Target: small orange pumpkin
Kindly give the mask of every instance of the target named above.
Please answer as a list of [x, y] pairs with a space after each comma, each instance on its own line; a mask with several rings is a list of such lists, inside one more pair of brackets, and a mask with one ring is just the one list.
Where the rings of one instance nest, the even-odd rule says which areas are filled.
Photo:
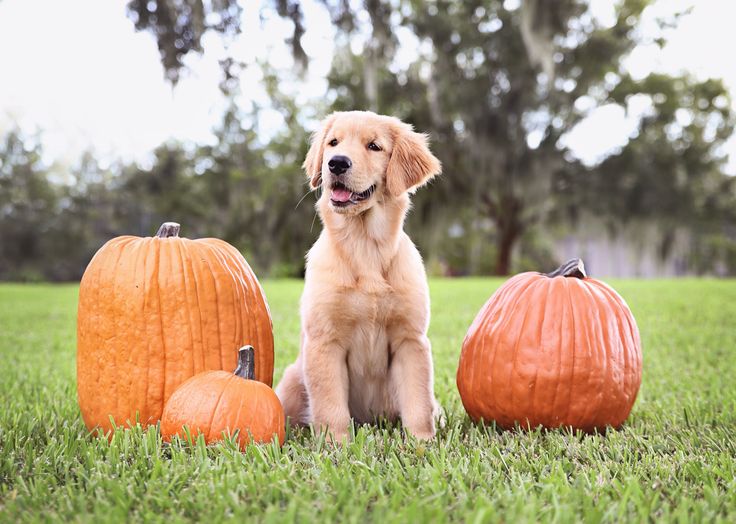
[[171, 396], [165, 406], [161, 422], [161, 433], [165, 441], [169, 441], [173, 435], [182, 435], [186, 426], [194, 436], [202, 434], [207, 444], [224, 439], [224, 435], [238, 433], [238, 441], [241, 449], [245, 448], [251, 440], [257, 443], [270, 442], [275, 434], [281, 445], [285, 440], [285, 418], [283, 408], [274, 391], [263, 383], [254, 380], [254, 350], [252, 346], [245, 346], [239, 350], [238, 365], [234, 372], [216, 371], [201, 373], [184, 382]]
[[495, 421], [502, 428], [543, 426], [550, 428], [568, 426], [586, 431], [604, 430], [606, 426], [618, 427], [626, 420], [634, 404], [641, 381], [642, 363], [640, 339], [636, 323], [625, 301], [607, 284], [586, 276], [582, 260], [573, 259], [550, 274], [529, 272], [516, 275], [498, 289], [477, 315], [464, 340], [457, 375], [457, 384], [464, 407], [473, 420]]
[[169, 221], [162, 225], [155, 237], [123, 236], [110, 240], [95, 255], [84, 273], [79, 290], [77, 343], [77, 368], [78, 398], [83, 418], [89, 430], [98, 427], [104, 434], [113, 428], [110, 417], [119, 425], [139, 422], [145, 426], [159, 422], [165, 401], [183, 381], [202, 371], [232, 369], [237, 361], [237, 348], [249, 343], [260, 347], [255, 372], [258, 380], [271, 386], [273, 373], [273, 338], [271, 318], [264, 294], [256, 277], [241, 254], [230, 244], [214, 238], [192, 240], [178, 237], [180, 225]]

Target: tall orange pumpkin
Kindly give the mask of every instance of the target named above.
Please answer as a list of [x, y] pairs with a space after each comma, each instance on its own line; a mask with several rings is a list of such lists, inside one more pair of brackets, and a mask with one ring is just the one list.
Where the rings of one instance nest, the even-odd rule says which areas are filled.
[[180, 226], [174, 223], [164, 223], [154, 237], [123, 236], [110, 240], [93, 257], [82, 278], [79, 293], [77, 343], [77, 366], [78, 398], [83, 418], [89, 429], [98, 428], [105, 432], [111, 429], [110, 417], [118, 425], [140, 422], [145, 425], [158, 423], [165, 402], [177, 387], [188, 378], [203, 371], [233, 369], [237, 361], [238, 349], [248, 343], [260, 348], [255, 366], [257, 380], [271, 386], [273, 373], [273, 339], [271, 318], [264, 294], [254, 274], [241, 254], [232, 246], [221, 240], [212, 238], [193, 240], [178, 237]]
[[498, 289], [477, 315], [464, 340], [457, 375], [457, 384], [465, 409], [473, 420], [495, 421], [502, 428], [543, 426], [549, 428], [568, 426], [589, 432], [609, 426], [618, 427], [626, 420], [635, 401], [641, 381], [641, 345], [636, 323], [625, 301], [605, 283], [586, 276], [582, 260], [573, 259], [551, 274], [529, 272], [516, 275]]

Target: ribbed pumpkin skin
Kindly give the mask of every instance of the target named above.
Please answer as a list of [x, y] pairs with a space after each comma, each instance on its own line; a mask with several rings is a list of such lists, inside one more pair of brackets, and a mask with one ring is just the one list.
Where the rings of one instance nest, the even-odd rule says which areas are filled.
[[224, 371], [210, 371], [194, 376], [181, 385], [173, 394], [166, 404], [161, 421], [161, 433], [164, 440], [169, 441], [173, 435], [184, 435], [183, 426], [187, 426], [192, 436], [202, 434], [208, 444], [223, 439], [223, 433], [232, 435], [239, 429], [238, 440], [241, 450], [249, 444], [251, 435], [255, 443], [271, 442], [274, 434], [278, 436], [279, 443], [283, 444], [285, 437], [285, 417], [281, 403], [273, 390], [260, 382], [244, 379]]
[[78, 399], [85, 423], [90, 430], [97, 427], [106, 432], [111, 429], [110, 415], [118, 426], [138, 421], [145, 425], [158, 423], [167, 399], [183, 381], [202, 371], [232, 369], [237, 361], [238, 348], [247, 343], [259, 348], [255, 378], [271, 386], [273, 373], [273, 339], [271, 319], [262, 289], [244, 257], [233, 247], [222, 240], [123, 236], [109, 241], [96, 254], [83, 275], [79, 292], [77, 344]]
[[457, 384], [465, 409], [473, 420], [495, 421], [502, 428], [513, 428], [517, 422], [524, 428], [542, 426], [549, 428], [568, 426], [588, 432], [608, 426], [618, 427], [626, 420], [635, 401], [641, 381], [641, 345], [636, 323], [625, 301], [605, 283], [591, 278], [582, 279], [559, 276], [553, 278], [537, 273], [522, 273], [512, 278], [500, 288], [483, 307], [469, 329], [463, 344], [457, 376]]

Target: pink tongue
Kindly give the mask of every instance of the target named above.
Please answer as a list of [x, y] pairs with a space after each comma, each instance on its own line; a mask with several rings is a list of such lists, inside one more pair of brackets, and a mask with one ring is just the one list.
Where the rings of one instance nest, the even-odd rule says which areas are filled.
[[352, 192], [344, 188], [333, 188], [331, 194], [331, 199], [338, 202], [345, 202], [349, 201], [352, 195]]

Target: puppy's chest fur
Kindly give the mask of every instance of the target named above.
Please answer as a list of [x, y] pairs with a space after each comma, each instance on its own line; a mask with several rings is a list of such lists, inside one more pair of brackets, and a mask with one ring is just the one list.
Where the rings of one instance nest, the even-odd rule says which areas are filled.
[[347, 299], [342, 305], [343, 314], [351, 320], [350, 329], [344, 331], [348, 339], [343, 341], [345, 347], [350, 387], [349, 404], [351, 415], [360, 422], [369, 422], [379, 415], [394, 419], [397, 415], [389, 385], [389, 369], [391, 364], [392, 352], [388, 331], [390, 323], [402, 306], [400, 296], [388, 280], [378, 274], [369, 274], [358, 279], [345, 298]]

